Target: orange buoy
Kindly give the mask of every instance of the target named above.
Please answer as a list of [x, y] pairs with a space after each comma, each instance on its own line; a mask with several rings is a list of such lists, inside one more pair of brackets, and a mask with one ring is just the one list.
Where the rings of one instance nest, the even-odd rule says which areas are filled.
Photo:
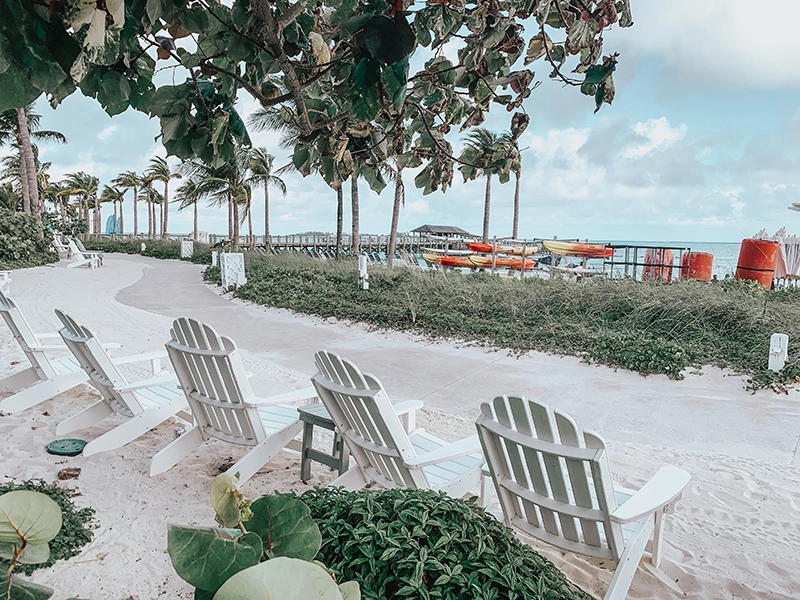
[[752, 280], [769, 289], [772, 283], [779, 249], [779, 243], [774, 241], [748, 238], [742, 241], [735, 276], [736, 280]]
[[709, 253], [699, 252], [688, 252], [683, 255], [682, 260], [681, 279], [693, 279], [701, 281], [710, 281], [712, 276], [713, 255]]
[[645, 253], [645, 265], [642, 272], [642, 280], [660, 279], [667, 283], [671, 281], [674, 256], [671, 250], [663, 248], [648, 248]]

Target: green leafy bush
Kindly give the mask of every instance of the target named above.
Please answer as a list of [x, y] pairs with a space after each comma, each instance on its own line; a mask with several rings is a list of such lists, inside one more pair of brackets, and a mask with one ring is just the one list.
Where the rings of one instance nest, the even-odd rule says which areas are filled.
[[[81, 549], [92, 540], [94, 534], [92, 530], [95, 511], [92, 507], [77, 508], [72, 500], [72, 490], [53, 486], [40, 479], [18, 482], [11, 481], [0, 485], [0, 496], [10, 491], [32, 491], [44, 494], [51, 498], [60, 508], [62, 512], [62, 526], [60, 531], [50, 543], [50, 555], [48, 561], [38, 564], [25, 564], [17, 566], [17, 570], [25, 574], [29, 575], [38, 569], [50, 567], [58, 560], [66, 560], [80, 553]], [[11, 562], [0, 558], [0, 570], [6, 570]]]
[[38, 266], [58, 261], [58, 256], [49, 249], [52, 238], [41, 218], [35, 215], [4, 210], [0, 214], [0, 268], [4, 270]]
[[444, 494], [427, 491], [400, 490], [347, 492], [341, 489], [324, 488], [311, 490], [300, 496], [320, 528], [323, 543], [318, 557], [341, 578], [359, 582], [363, 598], [378, 600], [406, 598], [438, 598], [444, 600], [460, 600], [465, 598], [552, 600], [591, 600], [590, 596], [569, 582], [553, 564], [519, 541], [509, 529], [471, 501], [454, 499]]

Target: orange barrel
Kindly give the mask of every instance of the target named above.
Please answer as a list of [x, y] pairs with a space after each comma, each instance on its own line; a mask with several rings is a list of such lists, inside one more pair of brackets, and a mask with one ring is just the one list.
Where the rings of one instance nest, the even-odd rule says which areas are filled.
[[756, 281], [767, 289], [771, 288], [780, 243], [773, 241], [748, 238], [742, 241], [735, 276], [736, 280], [749, 280]]
[[648, 248], [645, 253], [645, 265], [642, 272], [642, 280], [657, 279], [661, 279], [665, 282], [671, 282], [674, 256], [671, 250], [662, 248]]
[[699, 252], [688, 252], [683, 255], [682, 260], [681, 279], [693, 279], [701, 281], [710, 281], [712, 276], [713, 255], [709, 253]]

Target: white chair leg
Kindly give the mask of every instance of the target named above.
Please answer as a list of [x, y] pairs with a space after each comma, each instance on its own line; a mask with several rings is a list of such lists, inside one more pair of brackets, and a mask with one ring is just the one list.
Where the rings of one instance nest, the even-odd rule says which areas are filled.
[[636, 535], [628, 541], [603, 600], [625, 600], [629, 589], [653, 529], [653, 519], [648, 518]]
[[6, 377], [0, 380], [0, 389], [10, 391], [15, 391], [20, 390], [40, 380], [40, 379], [34, 367], [30, 367], [24, 370]]
[[328, 484], [328, 487], [342, 487], [348, 491], [355, 491], [363, 488], [371, 481], [365, 477], [360, 467], [354, 466]]
[[65, 435], [78, 430], [94, 425], [113, 413], [113, 411], [105, 400], [100, 400], [58, 424], [56, 431], [56, 435]]
[[651, 562], [655, 568], [659, 567], [661, 561], [662, 547], [662, 531], [663, 519], [665, 512], [662, 510], [658, 510], [655, 515], [655, 521], [653, 538], [651, 550]]
[[184, 458], [198, 448], [204, 441], [201, 430], [196, 425], [155, 454], [151, 462], [150, 470], [149, 474], [151, 477], [165, 472], [174, 466]]
[[35, 384], [0, 401], [0, 410], [11, 413], [19, 412], [45, 401], [78, 385], [86, 381], [87, 377], [84, 370], [58, 376], [52, 379]]
[[244, 483], [250, 478], [289, 443], [292, 439], [302, 431], [302, 422], [298, 419], [283, 429], [269, 436], [251, 450], [231, 467], [226, 473], [233, 474], [240, 472], [240, 483]]
[[123, 423], [88, 443], [83, 450], [83, 455], [87, 457], [97, 453], [120, 448], [139, 437], [173, 415], [185, 405], [185, 399], [183, 394], [172, 401], [162, 405], [148, 409]]

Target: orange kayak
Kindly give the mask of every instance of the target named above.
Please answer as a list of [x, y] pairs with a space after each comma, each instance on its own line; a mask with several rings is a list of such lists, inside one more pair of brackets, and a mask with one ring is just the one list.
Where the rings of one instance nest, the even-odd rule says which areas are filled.
[[[502, 254], [521, 255], [523, 254], [523, 246], [519, 245], [495, 245], [483, 243], [469, 243], [467, 246], [469, 250], [476, 252], [487, 253], [492, 253], [494, 252]], [[534, 254], [539, 248], [535, 245], [529, 245], [524, 248], [526, 255]]]
[[[524, 259], [520, 257], [495, 256], [494, 264], [496, 268], [509, 268], [519, 270], [523, 268], [523, 259], [525, 261], [524, 269], [531, 269], [535, 266], [536, 261], [529, 259]], [[466, 258], [471, 262], [473, 267], [486, 268], [492, 268], [492, 257], [488, 256], [478, 256], [474, 255]]]
[[544, 240], [542, 243], [544, 249], [554, 254], [591, 258], [610, 258], [614, 252], [613, 248], [609, 248], [602, 244], [592, 244], [573, 242], [565, 242], [553, 240]]
[[438, 264], [443, 266], [475, 268], [475, 266], [470, 261], [470, 256], [449, 256], [426, 253], [422, 254], [424, 260], [430, 264]]

